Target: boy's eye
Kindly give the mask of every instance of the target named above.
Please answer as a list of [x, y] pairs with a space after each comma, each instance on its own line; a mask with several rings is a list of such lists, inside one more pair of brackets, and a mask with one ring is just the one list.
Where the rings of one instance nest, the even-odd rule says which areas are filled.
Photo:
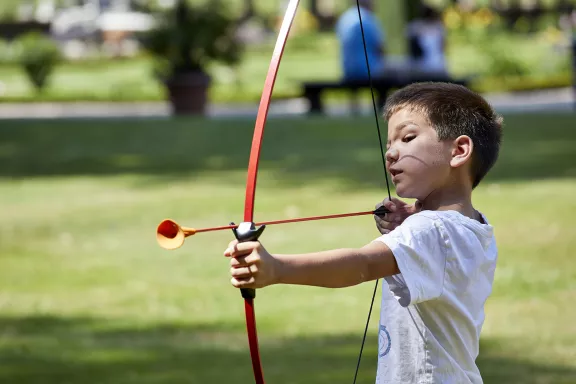
[[408, 142], [410, 141], [416, 137], [416, 135], [412, 134], [407, 134], [409, 135], [404, 136], [402, 140], [404, 142]]

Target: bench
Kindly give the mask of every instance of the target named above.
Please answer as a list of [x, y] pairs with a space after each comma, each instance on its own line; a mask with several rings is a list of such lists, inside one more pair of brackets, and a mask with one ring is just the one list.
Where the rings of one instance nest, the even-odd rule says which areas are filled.
[[[468, 86], [470, 79], [466, 78], [456, 79], [444, 74], [422, 73], [415, 73], [405, 72], [392, 75], [373, 78], [372, 85], [375, 92], [375, 96], [378, 107], [382, 107], [386, 100], [388, 94], [391, 90], [401, 88], [410, 84], [418, 82], [448, 82]], [[324, 114], [324, 106], [322, 102], [322, 93], [326, 90], [335, 89], [346, 90], [351, 94], [353, 114], [358, 112], [357, 94], [359, 90], [366, 89], [370, 89], [370, 84], [368, 80], [341, 80], [333, 81], [307, 82], [303, 83], [303, 97], [308, 100], [309, 104], [308, 112], [312, 114]]]

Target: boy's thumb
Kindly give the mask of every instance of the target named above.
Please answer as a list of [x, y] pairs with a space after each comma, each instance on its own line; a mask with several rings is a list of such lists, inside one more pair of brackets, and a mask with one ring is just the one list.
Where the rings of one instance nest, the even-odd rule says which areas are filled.
[[384, 206], [391, 212], [396, 212], [397, 209], [396, 204], [394, 201], [388, 200], [384, 202]]

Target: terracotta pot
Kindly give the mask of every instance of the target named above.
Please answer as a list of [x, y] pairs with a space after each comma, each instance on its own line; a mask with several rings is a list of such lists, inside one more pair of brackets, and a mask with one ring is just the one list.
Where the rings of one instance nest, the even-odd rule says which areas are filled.
[[191, 73], [177, 74], [165, 82], [168, 93], [169, 100], [172, 107], [172, 111], [174, 115], [205, 115], [208, 101], [208, 91], [211, 80], [209, 76], [202, 72], [189, 72]]

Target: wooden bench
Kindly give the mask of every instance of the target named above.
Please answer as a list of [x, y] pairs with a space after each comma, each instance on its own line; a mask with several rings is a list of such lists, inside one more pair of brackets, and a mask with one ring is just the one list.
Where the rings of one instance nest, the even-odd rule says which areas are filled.
[[[377, 103], [377, 107], [381, 108], [384, 104], [388, 94], [391, 90], [401, 88], [410, 84], [418, 82], [448, 82], [468, 86], [470, 78], [456, 79], [446, 75], [440, 74], [412, 73], [407, 72], [388, 76], [373, 78], [372, 83]], [[322, 100], [322, 93], [327, 90], [336, 89], [348, 91], [351, 95], [352, 107], [352, 111], [356, 114], [359, 110], [357, 100], [357, 94], [359, 90], [366, 89], [370, 89], [370, 84], [368, 80], [341, 80], [339, 81], [330, 81], [308, 82], [303, 83], [303, 97], [307, 99], [309, 103], [309, 113], [320, 114], [325, 112]]]

